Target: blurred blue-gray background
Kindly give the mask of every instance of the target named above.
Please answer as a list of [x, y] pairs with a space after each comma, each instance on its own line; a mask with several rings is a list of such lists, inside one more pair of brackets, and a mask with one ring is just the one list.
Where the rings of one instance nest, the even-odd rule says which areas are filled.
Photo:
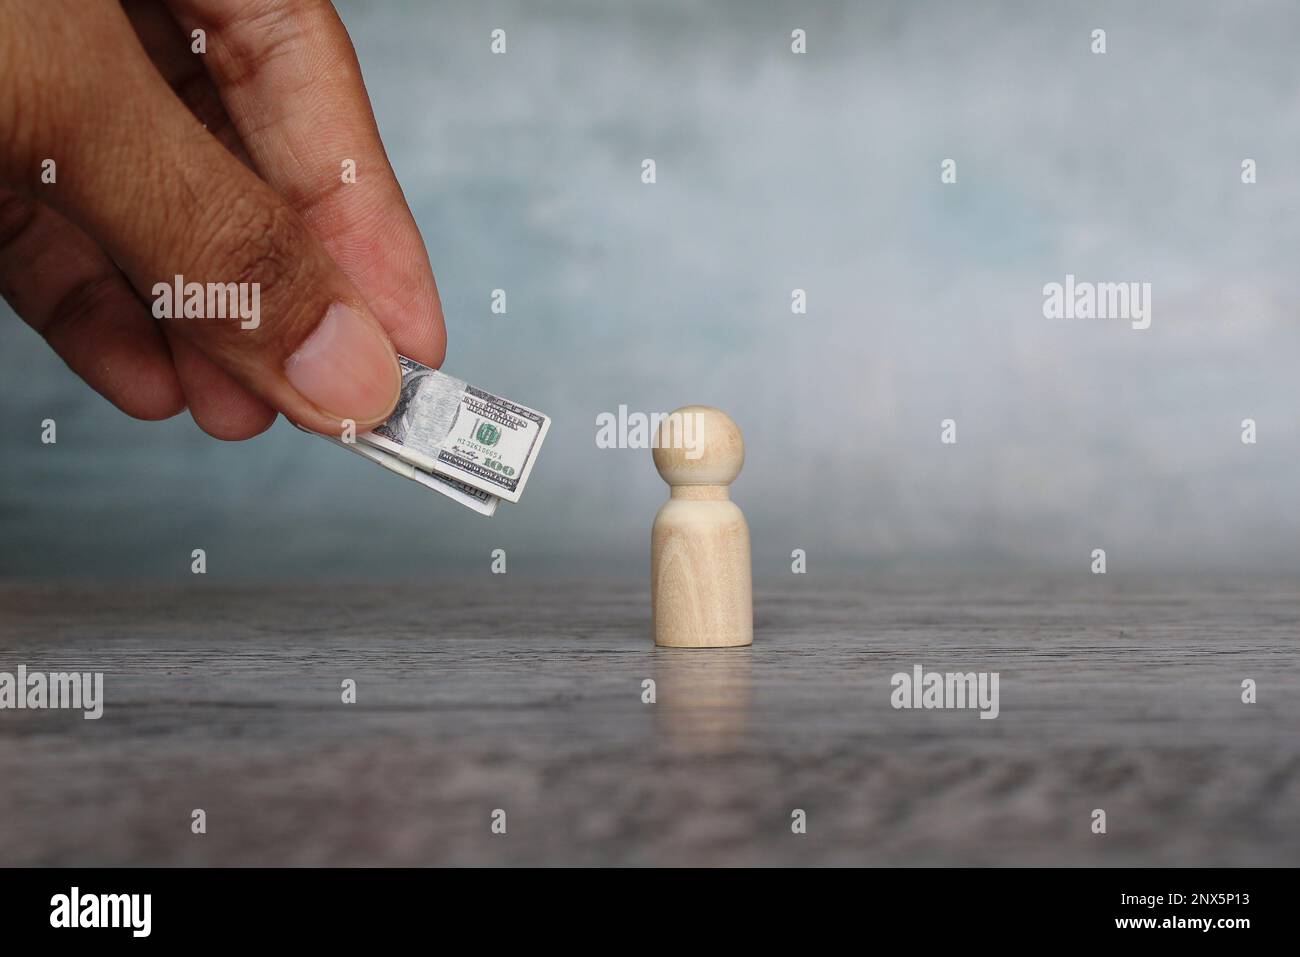
[[[0, 324], [0, 576], [155, 582], [188, 580], [191, 548], [206, 548], [210, 577], [225, 580], [414, 580], [487, 573], [491, 548], [507, 548], [511, 574], [637, 573], [647, 567], [650, 520], [667, 493], [645, 451], [597, 449], [595, 416], [623, 405], [648, 412], [700, 401], [727, 409], [746, 433], [749, 460], [733, 491], [751, 521], [758, 574], [787, 572], [792, 548], [807, 549], [810, 568], [1087, 570], [1092, 548], [1107, 549], [1110, 574], [1294, 575], [1300, 571], [1300, 315], [1300, 7], [1293, 3], [1113, 3], [401, 2], [342, 3], [391, 159], [427, 241], [449, 322], [448, 372], [550, 413], [554, 425], [523, 502], [484, 520], [282, 423], [253, 441], [225, 445], [202, 434], [185, 415], [165, 423], [132, 422], [87, 388], [7, 308]], [[1122, 321], [1045, 320], [1041, 287], [1069, 273], [1086, 280], [1151, 282], [1154, 322], [1143, 332]], [[42, 419], [58, 421], [58, 445], [40, 444]], [[508, 291], [508, 315], [490, 313], [492, 289]], [[939, 443], [942, 419], [957, 420], [957, 445]], [[808, 314], [791, 314], [792, 289], [807, 289]], [[507, 30], [508, 53], [488, 51], [493, 28]], [[808, 54], [791, 54], [792, 29], [807, 30]], [[958, 161], [958, 183], [939, 183], [944, 158]], [[1106, 29], [1108, 53], [1089, 52], [1092, 29]], [[1258, 162], [1258, 184], [1240, 182], [1242, 159]], [[1258, 444], [1242, 444], [1240, 422], [1257, 420]], [[642, 159], [656, 160], [658, 183], [641, 184]]]

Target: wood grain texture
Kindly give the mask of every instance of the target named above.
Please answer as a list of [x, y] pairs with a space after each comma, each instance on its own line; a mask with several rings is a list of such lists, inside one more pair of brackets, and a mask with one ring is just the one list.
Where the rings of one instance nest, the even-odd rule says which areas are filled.
[[730, 417], [716, 408], [695, 405], [671, 412], [658, 434], [652, 458], [660, 475], [671, 487], [671, 499], [656, 513], [651, 539], [652, 616], [655, 641], [659, 646], [693, 648], [738, 647], [752, 644], [752, 570], [749, 531], [742, 510], [729, 499], [729, 487], [742, 470], [745, 452], [742, 434]]
[[752, 592], [750, 542], [747, 524], [739, 508], [729, 500], [707, 501], [674, 497], [659, 510], [652, 529], [652, 556], [651, 567], [654, 640], [660, 646], [701, 648], [746, 646], [752, 644]]
[[[96, 723], [62, 712], [0, 712], [0, 864], [88, 865], [845, 864], [1295, 865], [1300, 862], [1300, 633], [1295, 586], [1137, 585], [1087, 575], [1067, 581], [952, 582], [794, 576], [757, 587], [755, 646], [711, 651], [654, 647], [646, 582], [531, 584], [513, 574], [479, 582], [391, 588], [105, 590], [24, 586], [0, 587], [0, 668], [105, 670], [106, 714]], [[1001, 672], [1001, 716], [986, 722], [971, 712], [895, 711], [889, 706], [890, 675], [917, 665]], [[1090, 834], [1089, 812], [1107, 809], [1109, 834]], [[190, 834], [190, 809], [207, 810], [209, 833]], [[1257, 680], [1259, 704], [1241, 704], [1239, 682]], [[808, 834], [790, 833], [791, 809], [807, 810]], [[508, 810], [508, 834], [490, 834], [490, 813]], [[340, 681], [357, 680], [358, 703], [340, 703]], [[656, 681], [657, 703], [641, 703], [644, 679]]]

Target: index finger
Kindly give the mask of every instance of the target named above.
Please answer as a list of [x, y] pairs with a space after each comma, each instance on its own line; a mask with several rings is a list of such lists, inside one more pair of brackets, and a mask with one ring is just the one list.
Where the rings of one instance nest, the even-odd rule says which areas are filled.
[[445, 356], [446, 332], [437, 288], [423, 240], [385, 153], [350, 39], [331, 3], [318, 0], [166, 0], [187, 34], [197, 28], [206, 31], [205, 63], [256, 170], [304, 219], [345, 275], [353, 283], [401, 353], [436, 369]]

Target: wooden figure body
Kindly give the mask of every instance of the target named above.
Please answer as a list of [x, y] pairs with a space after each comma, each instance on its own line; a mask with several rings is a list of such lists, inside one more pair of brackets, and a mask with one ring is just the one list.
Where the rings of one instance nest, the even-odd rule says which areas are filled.
[[744, 461], [744, 440], [736, 424], [721, 410], [704, 406], [689, 406], [675, 411], [662, 423], [653, 454], [656, 469], [671, 488], [671, 498], [657, 513], [652, 530], [652, 596], [654, 637], [657, 645], [695, 648], [745, 646], [752, 644], [752, 581], [749, 530], [742, 511], [730, 499], [728, 487], [739, 473]]

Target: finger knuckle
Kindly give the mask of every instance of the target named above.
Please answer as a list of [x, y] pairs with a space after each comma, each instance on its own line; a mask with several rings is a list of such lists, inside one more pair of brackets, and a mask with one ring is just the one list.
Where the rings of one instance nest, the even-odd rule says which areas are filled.
[[236, 88], [254, 83], [277, 60], [300, 53], [308, 41], [311, 26], [323, 7], [322, 0], [253, 0], [241, 6], [219, 12], [211, 21], [213, 28], [220, 33], [230, 52], [227, 83]]
[[94, 337], [85, 333], [105, 318], [120, 314], [133, 305], [117, 275], [110, 273], [95, 273], [72, 284], [64, 291], [40, 329], [40, 333], [55, 350], [75, 364], [77, 355], [94, 348]]
[[14, 193], [0, 191], [0, 255], [18, 249], [36, 221], [39, 208], [36, 202]]
[[282, 205], [264, 202], [260, 197], [243, 196], [234, 200], [221, 215], [223, 222], [209, 239], [210, 260], [218, 265], [215, 280], [257, 291], [263, 315], [281, 320], [262, 323], [247, 332], [260, 339], [292, 335], [296, 317], [307, 305], [311, 292], [304, 281], [307, 265], [312, 259], [312, 242], [306, 227], [292, 210]]

